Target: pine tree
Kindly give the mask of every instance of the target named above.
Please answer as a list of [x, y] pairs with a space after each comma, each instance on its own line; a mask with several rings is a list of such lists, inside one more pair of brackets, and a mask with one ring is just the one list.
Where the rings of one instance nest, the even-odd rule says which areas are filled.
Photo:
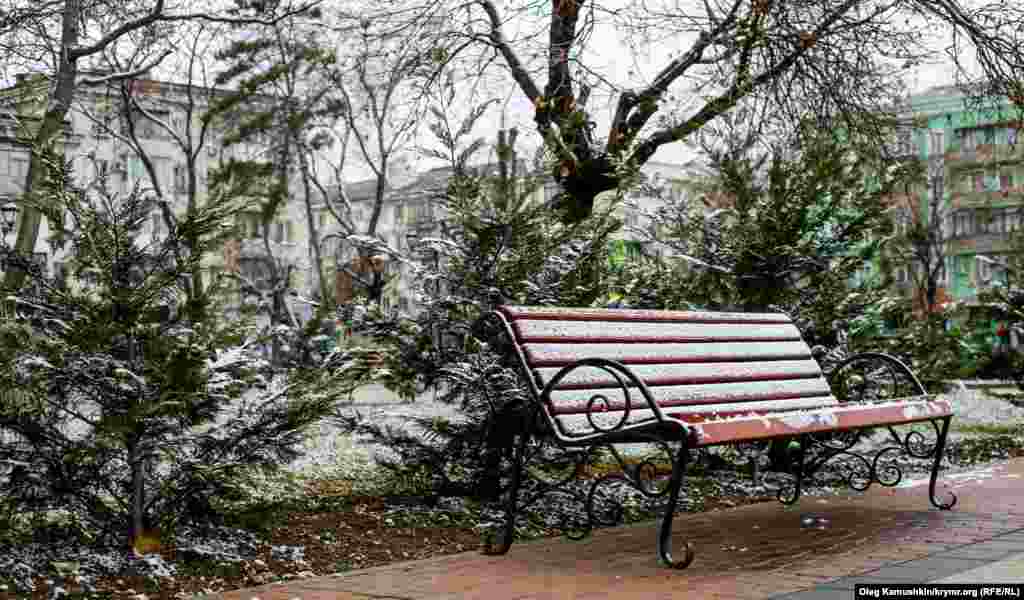
[[383, 348], [383, 364], [376, 370], [367, 367], [362, 355], [350, 350], [330, 356], [323, 369], [324, 386], [347, 390], [375, 378], [397, 388], [405, 381], [406, 390], [442, 385], [441, 401], [458, 405], [459, 417], [452, 420], [413, 419], [413, 431], [388, 429], [347, 414], [341, 416], [342, 425], [372, 438], [398, 454], [398, 460], [383, 463], [403, 481], [424, 483], [429, 494], [493, 498], [500, 492], [503, 460], [511, 439], [530, 412], [526, 392], [508, 353], [494, 346], [493, 332], [478, 328], [480, 317], [500, 304], [589, 306], [603, 294], [598, 285], [607, 271], [608, 239], [621, 224], [605, 212], [573, 225], [564, 225], [553, 206], [532, 201], [543, 180], [535, 175], [539, 162], [529, 172], [515, 154], [515, 132], [504, 131], [499, 139], [496, 169], [473, 167], [472, 159], [485, 145], [481, 138], [465, 141], [484, 108], [472, 112], [460, 127], [450, 127], [442, 110], [433, 111], [436, 121], [430, 125], [441, 147], [432, 155], [449, 158], [453, 174], [434, 199], [444, 208], [447, 226], [443, 236], [419, 240], [420, 256], [434, 255], [437, 260], [415, 267], [414, 278], [422, 311], [414, 316], [390, 316], [377, 309], [368, 310], [354, 325], [355, 332], [371, 337]]
[[[83, 191], [71, 185], [69, 167], [49, 162], [50, 173], [45, 182], [47, 196], [36, 205], [52, 225], [52, 245], [67, 249], [73, 278], [64, 286], [31, 268], [28, 273], [40, 291], [38, 298], [17, 297], [0, 323], [0, 389], [11, 390], [0, 396], [0, 427], [6, 442], [0, 446], [0, 463], [15, 466], [9, 477], [0, 477], [0, 505], [25, 516], [56, 508], [65, 510], [97, 542], [148, 552], [181, 521], [216, 519], [219, 503], [238, 497], [238, 482], [255, 468], [272, 468], [296, 458], [304, 429], [330, 411], [328, 399], [297, 396], [298, 379], [264, 380], [265, 364], [246, 349], [244, 323], [190, 320], [191, 315], [215, 312], [177, 310], [186, 295], [184, 283], [206, 253], [219, 247], [238, 204], [219, 195], [172, 226], [165, 238], [145, 244], [140, 236], [155, 202], [137, 189], [123, 197], [110, 193], [101, 182]], [[259, 396], [256, 386], [272, 386], [254, 403], [238, 402], [241, 395]]]

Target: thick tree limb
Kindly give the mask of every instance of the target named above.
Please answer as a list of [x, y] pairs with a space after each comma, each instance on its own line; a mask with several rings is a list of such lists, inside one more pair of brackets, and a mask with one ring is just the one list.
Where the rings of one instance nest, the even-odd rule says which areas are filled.
[[94, 78], [83, 78], [79, 80], [79, 84], [85, 86], [97, 86], [121, 81], [127, 79], [134, 79], [146, 74], [174, 52], [173, 50], [167, 49], [157, 57], [150, 62], [130, 71], [110, 74], [105, 76]]
[[538, 87], [506, 40], [502, 31], [502, 24], [497, 9], [491, 0], [477, 0], [478, 4], [482, 7], [487, 14], [490, 24], [489, 43], [500, 52], [511, 72], [514, 79], [524, 93], [532, 102], [536, 103], [541, 94]]
[[161, 17], [164, 7], [164, 0], [157, 0], [152, 9], [143, 17], [124, 23], [102, 37], [93, 44], [86, 46], [69, 48], [68, 52], [70, 59], [74, 60], [94, 54], [103, 50], [123, 36], [131, 32], [153, 24]]

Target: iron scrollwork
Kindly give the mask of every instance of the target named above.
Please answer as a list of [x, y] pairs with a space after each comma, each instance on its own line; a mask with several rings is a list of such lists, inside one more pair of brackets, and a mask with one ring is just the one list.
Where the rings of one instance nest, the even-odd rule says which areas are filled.
[[[934, 506], [943, 510], [952, 508], [958, 502], [955, 494], [948, 490], [949, 500], [943, 501], [936, 496], [935, 488], [947, 438], [950, 416], [920, 422], [933, 429], [936, 439], [931, 443], [923, 431], [911, 430], [901, 437], [891, 425], [885, 427], [889, 435], [889, 445], [876, 445], [863, 452], [852, 451], [866, 436], [870, 438], [878, 429], [860, 429], [824, 434], [806, 434], [798, 437], [798, 465], [793, 469], [792, 484], [779, 489], [779, 500], [790, 505], [800, 498], [803, 480], [814, 477], [828, 463], [839, 463], [845, 473], [842, 478], [847, 487], [863, 492], [876, 483], [885, 487], [897, 486], [905, 477], [897, 459], [904, 457], [933, 460], [928, 497]], [[926, 390], [905, 364], [893, 357], [879, 353], [865, 353], [849, 357], [839, 363], [830, 374], [830, 385], [841, 403], [883, 403], [901, 398], [926, 396]]]

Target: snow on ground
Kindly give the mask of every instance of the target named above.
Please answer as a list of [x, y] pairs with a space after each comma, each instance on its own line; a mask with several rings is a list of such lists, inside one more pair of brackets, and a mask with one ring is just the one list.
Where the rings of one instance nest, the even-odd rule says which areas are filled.
[[[314, 472], [329, 470], [335, 475], [358, 477], [364, 466], [368, 466], [376, 456], [387, 452], [386, 448], [376, 447], [368, 441], [344, 433], [333, 423], [324, 420], [306, 445], [306, 454], [292, 463], [289, 468], [294, 472]], [[375, 424], [401, 428], [409, 426], [408, 421], [409, 417], [439, 417], [454, 419], [458, 417], [457, 407], [436, 401], [434, 391], [429, 391], [419, 395], [412, 401], [405, 401], [381, 385], [373, 384], [359, 389], [353, 394], [348, 409]]]
[[988, 395], [983, 390], [962, 388], [953, 390], [946, 394], [952, 401], [955, 413], [955, 422], [966, 424], [1005, 424], [1024, 421], [1024, 408], [1016, 406], [1004, 400]]
[[[379, 385], [370, 385], [358, 390], [352, 398], [351, 409], [376, 423], [401, 427], [405, 425], [408, 417], [434, 417], [454, 418], [458, 414], [455, 407], [435, 401], [435, 394], [431, 391], [421, 394], [412, 402], [403, 401], [398, 396]], [[307, 444], [308, 454], [292, 464], [291, 469], [297, 472], [334, 466], [344, 469], [348, 462], [363, 464], [383, 449], [374, 447], [366, 440], [355, 439], [342, 433], [332, 424], [326, 422], [321, 424], [319, 433]], [[1016, 422], [1024, 423], [1024, 409], [1003, 400], [987, 395], [981, 390], [952, 386], [946, 396], [952, 401], [955, 413], [954, 423], [977, 425], [1004, 425]], [[953, 431], [950, 437], [954, 440], [964, 436]], [[887, 438], [878, 440], [884, 442]]]

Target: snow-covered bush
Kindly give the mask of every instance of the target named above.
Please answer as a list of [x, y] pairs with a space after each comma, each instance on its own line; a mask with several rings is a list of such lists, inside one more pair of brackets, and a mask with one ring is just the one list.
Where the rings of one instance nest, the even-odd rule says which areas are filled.
[[[0, 390], [11, 390], [0, 395], [0, 466], [0, 499], [25, 514], [64, 509], [98, 541], [149, 552], [180, 521], [216, 518], [215, 501], [257, 491], [238, 482], [255, 469], [275, 467], [297, 457], [306, 428], [331, 410], [325, 396], [302, 397], [301, 382], [287, 377], [264, 378], [266, 364], [244, 344], [245, 327], [216, 321], [211, 310], [194, 310], [210, 300], [189, 286], [203, 254], [219, 249], [224, 226], [238, 207], [217, 197], [179, 220], [163, 212], [170, 225], [167, 237], [144, 244], [140, 232], [157, 206], [137, 190], [121, 198], [101, 188], [83, 194], [67, 185], [67, 169], [54, 164], [45, 192], [33, 200], [55, 231], [50, 242], [67, 250], [73, 278], [67, 286], [32, 272], [37, 298], [8, 297], [8, 311], [0, 321]], [[265, 387], [256, 397], [238, 401], [244, 391]]]
[[[371, 307], [353, 320], [353, 333], [374, 339], [376, 367], [351, 349], [330, 356], [323, 370], [324, 389], [350, 389], [355, 383], [379, 377], [378, 381], [411, 397], [415, 391], [441, 384], [441, 400], [459, 406], [457, 418], [423, 418], [402, 429], [389, 428], [348, 415], [338, 417], [343, 426], [369, 436], [393, 452], [392, 460], [380, 461], [411, 489], [458, 496], [492, 496], [496, 489], [499, 465], [525, 405], [522, 385], [501, 353], [488, 350], [488, 336], [473, 328], [481, 316], [501, 303], [517, 304], [587, 306], [603, 295], [602, 284], [608, 268], [608, 236], [621, 225], [604, 210], [577, 225], [564, 225], [555, 206], [533, 203], [541, 179], [517, 171], [524, 167], [503, 135], [499, 140], [497, 173], [471, 168], [468, 162], [484, 143], [479, 139], [462, 148], [460, 137], [470, 131], [472, 122], [454, 129], [435, 124], [432, 128], [444, 150], [436, 155], [452, 158], [453, 176], [433, 198], [446, 215], [446, 228], [432, 236], [423, 235], [416, 248], [421, 264], [413, 275], [422, 311], [413, 316], [387, 314]], [[450, 131], [463, 132], [452, 138]]]

